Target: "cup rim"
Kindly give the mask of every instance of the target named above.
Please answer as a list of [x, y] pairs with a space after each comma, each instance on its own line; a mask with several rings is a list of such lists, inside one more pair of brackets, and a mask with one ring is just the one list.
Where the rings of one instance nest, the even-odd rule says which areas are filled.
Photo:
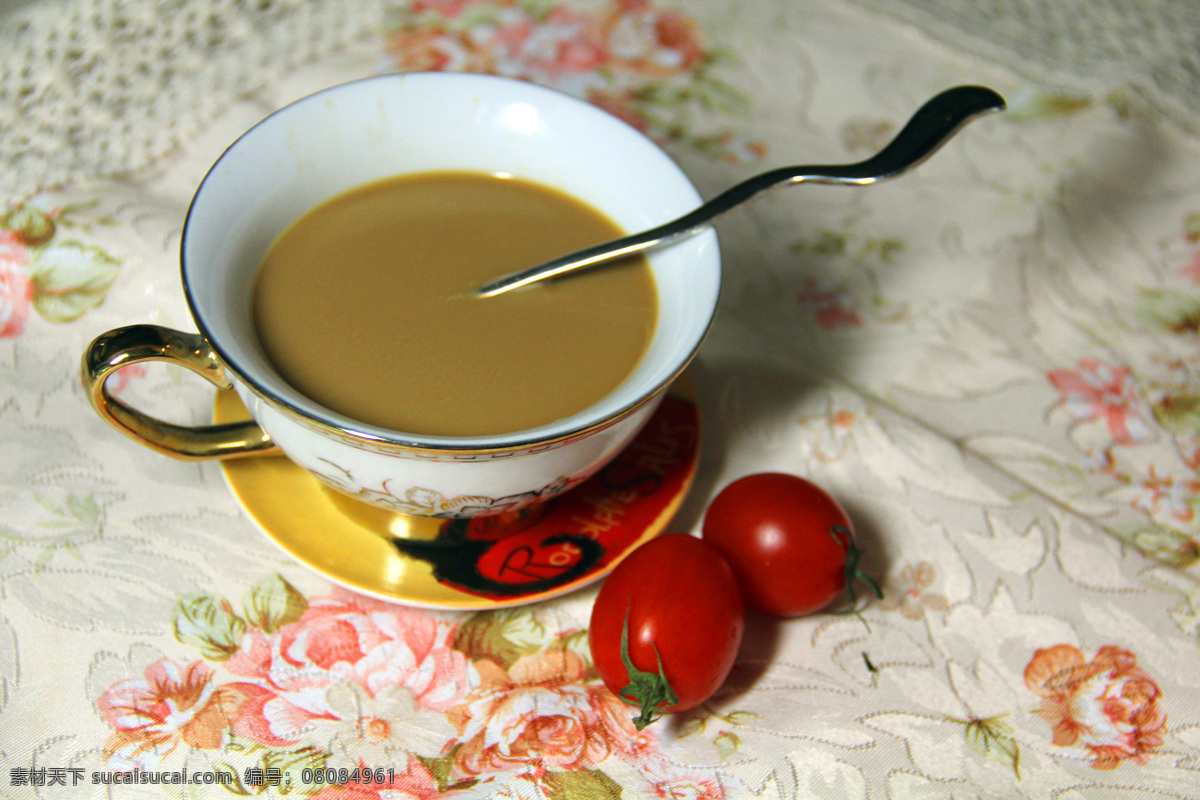
[[301, 424], [338, 437], [349, 438], [376, 449], [444, 453], [494, 453], [544, 446], [576, 438], [618, 422], [658, 396], [685, 371], [710, 331], [715, 316], [721, 288], [721, 269], [716, 230], [712, 228], [692, 237], [693, 241], [704, 242], [712, 249], [716, 272], [716, 288], [698, 335], [683, 357], [672, 359], [672, 367], [648, 390], [642, 391], [635, 399], [600, 416], [593, 416], [564, 427], [558, 421], [534, 428], [496, 434], [464, 436], [426, 435], [393, 430], [358, 421], [297, 393], [312, 407], [306, 408], [280, 394], [248, 368], [214, 335], [196, 299], [189, 277], [188, 252], [193, 214], [207, 185], [232, 151], [275, 118], [302, 104], [318, 102], [329, 94], [344, 91], [361, 84], [401, 80], [442, 81], [472, 85], [502, 84], [528, 93], [552, 98], [555, 103], [578, 106], [581, 111], [607, 120], [658, 153], [667, 165], [677, 171], [699, 206], [702, 199], [687, 176], [657, 143], [622, 119], [601, 108], [564, 92], [518, 79], [482, 73], [432, 71], [428, 72], [390, 73], [366, 77], [330, 86], [296, 99], [265, 116], [231, 142], [208, 169], [191, 199], [186, 213], [180, 243], [180, 267], [185, 299], [194, 323], [234, 379], [261, 400]]

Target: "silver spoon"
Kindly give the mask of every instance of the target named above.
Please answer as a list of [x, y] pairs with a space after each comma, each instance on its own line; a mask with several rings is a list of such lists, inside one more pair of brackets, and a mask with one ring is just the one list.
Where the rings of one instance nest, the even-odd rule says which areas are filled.
[[681, 240], [705, 229], [716, 219], [764, 191], [782, 186], [806, 182], [864, 186], [901, 175], [923, 162], [971, 120], [991, 112], [1004, 110], [1006, 106], [1003, 98], [993, 90], [978, 86], [959, 86], [937, 95], [919, 109], [895, 138], [878, 154], [862, 162], [846, 165], [783, 167], [760, 174], [734, 186], [680, 218], [649, 230], [595, 245], [493, 280], [477, 290], [477, 296], [490, 297], [539, 281]]

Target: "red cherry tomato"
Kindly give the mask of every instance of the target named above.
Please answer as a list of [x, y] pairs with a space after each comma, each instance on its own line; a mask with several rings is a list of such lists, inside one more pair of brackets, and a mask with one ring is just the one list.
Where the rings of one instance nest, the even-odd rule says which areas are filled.
[[668, 533], [651, 540], [630, 553], [607, 577], [595, 601], [590, 622], [589, 641], [594, 664], [608, 688], [623, 699], [640, 706], [642, 712], [634, 721], [640, 730], [663, 713], [687, 710], [705, 701], [721, 686], [733, 665], [744, 630], [743, 606], [732, 570], [715, 547], [698, 538], [683, 533]]
[[852, 522], [840, 505], [819, 486], [798, 476], [780, 473], [757, 473], [740, 478], [724, 488], [710, 503], [703, 521], [703, 539], [714, 545], [726, 558], [736, 577], [746, 606], [774, 616], [793, 617], [811, 613], [823, 608], [849, 587], [853, 605], [853, 580], [863, 580], [879, 595], [879, 586], [857, 567], [862, 554], [855, 544]]

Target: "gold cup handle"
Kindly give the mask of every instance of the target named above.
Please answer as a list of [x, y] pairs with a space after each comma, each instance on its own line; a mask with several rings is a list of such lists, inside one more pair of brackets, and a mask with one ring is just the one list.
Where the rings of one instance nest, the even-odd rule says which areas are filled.
[[183, 365], [223, 390], [233, 388], [210, 344], [198, 334], [186, 333], [154, 325], [140, 324], [115, 329], [98, 336], [85, 351], [81, 366], [81, 378], [91, 404], [103, 419], [125, 435], [162, 454], [189, 461], [233, 458], [274, 452], [275, 447], [267, 433], [252, 421], [202, 426], [183, 426], [162, 421], [138, 411], [110, 394], [106, 386], [107, 377], [120, 368], [145, 361], [161, 361]]

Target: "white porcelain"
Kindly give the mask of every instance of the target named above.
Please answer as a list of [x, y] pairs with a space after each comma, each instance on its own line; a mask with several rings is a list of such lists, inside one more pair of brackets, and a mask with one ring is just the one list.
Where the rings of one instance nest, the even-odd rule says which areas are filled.
[[195, 322], [252, 416], [287, 456], [325, 482], [370, 503], [409, 513], [442, 516], [474, 516], [518, 508], [554, 495], [585, 479], [612, 458], [640, 430], [670, 383], [695, 355], [715, 312], [721, 278], [716, 234], [709, 232], [649, 256], [660, 300], [657, 330], [644, 359], [627, 380], [600, 403], [552, 424], [511, 434], [463, 438], [413, 435], [365, 425], [318, 405], [291, 388], [272, 369], [253, 334], [251, 292], [256, 269], [273, 240], [301, 214], [329, 197], [369, 181], [402, 173], [448, 169], [508, 173], [560, 189], [601, 210], [626, 230], [639, 230], [665, 222], [700, 204], [700, 197], [685, 175], [656, 144], [622, 121], [580, 100], [528, 83], [491, 76], [447, 73], [412, 73], [374, 77], [321, 91], [272, 114], [237, 140], [217, 161], [198, 189], [187, 216], [182, 243], [182, 281]]

